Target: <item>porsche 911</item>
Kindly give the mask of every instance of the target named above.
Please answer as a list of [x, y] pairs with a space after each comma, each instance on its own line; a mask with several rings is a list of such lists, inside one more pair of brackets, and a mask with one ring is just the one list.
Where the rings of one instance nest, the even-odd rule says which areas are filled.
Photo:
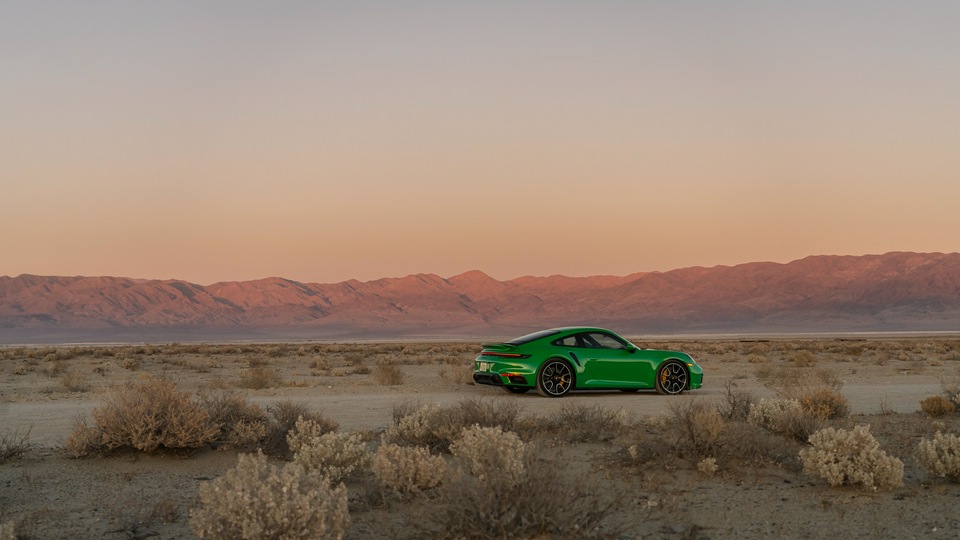
[[675, 395], [702, 387], [703, 370], [689, 355], [682, 352], [640, 348], [610, 330], [588, 327], [566, 327], [539, 331], [501, 343], [484, 343], [480, 354], [475, 360], [473, 378], [476, 383], [499, 386], [512, 393], [524, 393], [534, 389], [545, 397], [561, 397], [574, 390], [602, 389], [634, 392], [643, 389], [653, 389], [662, 394]]

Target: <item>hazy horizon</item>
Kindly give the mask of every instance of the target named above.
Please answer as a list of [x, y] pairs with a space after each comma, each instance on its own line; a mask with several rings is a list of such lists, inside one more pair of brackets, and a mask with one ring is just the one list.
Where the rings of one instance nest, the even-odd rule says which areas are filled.
[[766, 261], [785, 263], [808, 256], [957, 251], [960, 149], [960, 35], [954, 30], [960, 3], [860, 2], [841, 3], [677, 2], [346, 3], [156, 2], [17, 2], [0, 5], [0, 56], [6, 71], [0, 90], [0, 177], [5, 205], [0, 217], [0, 275], [78, 275], [187, 280], [199, 284], [278, 277], [317, 284], [431, 273], [447, 277], [478, 269], [501, 281], [527, 275], [610, 275]]

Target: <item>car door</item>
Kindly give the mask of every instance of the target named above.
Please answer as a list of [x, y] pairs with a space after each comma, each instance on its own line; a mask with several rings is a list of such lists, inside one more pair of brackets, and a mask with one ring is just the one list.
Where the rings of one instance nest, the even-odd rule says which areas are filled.
[[586, 346], [584, 350], [585, 364], [588, 368], [591, 376], [590, 386], [597, 387], [618, 387], [622, 388], [631, 387], [641, 388], [650, 386], [641, 382], [652, 378], [644, 375], [645, 371], [649, 371], [653, 366], [645, 366], [637, 352], [636, 348], [631, 345], [620, 340], [609, 334], [601, 332], [590, 332], [583, 336]]

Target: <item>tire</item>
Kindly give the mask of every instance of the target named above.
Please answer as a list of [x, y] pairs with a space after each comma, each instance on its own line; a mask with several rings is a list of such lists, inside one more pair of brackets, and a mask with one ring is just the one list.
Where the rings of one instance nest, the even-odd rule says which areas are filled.
[[689, 377], [686, 368], [679, 361], [668, 361], [663, 364], [657, 372], [655, 384], [658, 393], [666, 395], [678, 395], [683, 393], [687, 386]]
[[522, 394], [527, 392], [532, 388], [528, 387], [506, 386], [501, 387], [508, 392], [514, 394]]
[[536, 381], [536, 387], [539, 394], [546, 397], [561, 397], [567, 394], [574, 385], [574, 373], [572, 367], [565, 361], [558, 359], [551, 359], [544, 363], [539, 370]]

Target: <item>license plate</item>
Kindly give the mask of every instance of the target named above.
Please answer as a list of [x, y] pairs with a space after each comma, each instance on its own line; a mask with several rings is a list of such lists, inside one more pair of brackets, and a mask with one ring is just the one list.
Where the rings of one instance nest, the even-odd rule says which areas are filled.
[[479, 362], [479, 371], [487, 371], [490, 365], [488, 362]]

